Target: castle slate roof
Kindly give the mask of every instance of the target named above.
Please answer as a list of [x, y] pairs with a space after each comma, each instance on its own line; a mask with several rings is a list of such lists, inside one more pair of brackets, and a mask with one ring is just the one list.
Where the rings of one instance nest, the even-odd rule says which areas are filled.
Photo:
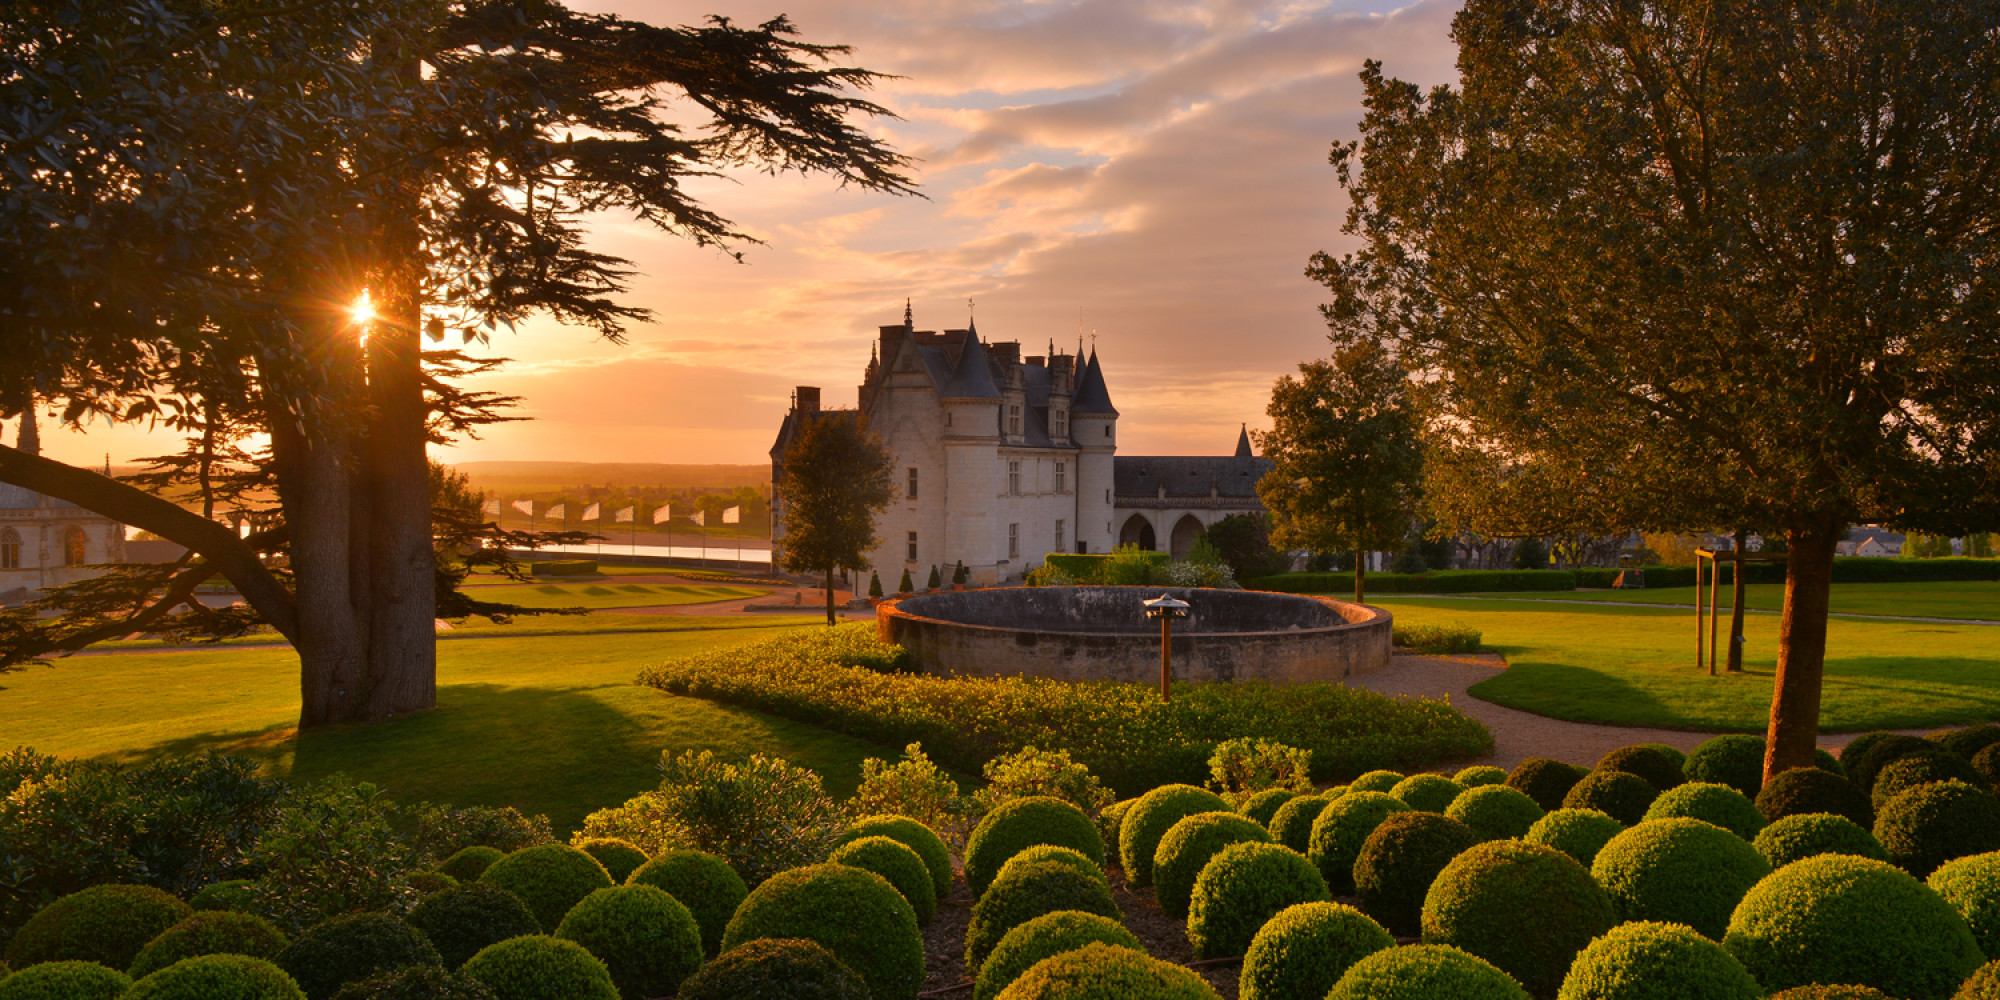
[[[988, 355], [974, 329], [967, 333], [956, 365], [947, 379], [940, 380], [933, 372], [933, 383], [942, 386], [939, 397], [949, 399], [1001, 399], [1001, 394], [993, 379]], [[935, 353], [942, 359], [943, 353], [939, 348], [927, 348], [919, 346], [920, 352]]]
[[1112, 404], [1094, 347], [1078, 381], [1071, 409], [1072, 414], [1109, 415], [1116, 416], [1117, 412]]
[[1113, 456], [1114, 497], [1156, 498], [1164, 488], [1166, 498], [1206, 498], [1212, 495], [1224, 498], [1256, 499], [1256, 482], [1273, 466], [1265, 459], [1254, 456]]

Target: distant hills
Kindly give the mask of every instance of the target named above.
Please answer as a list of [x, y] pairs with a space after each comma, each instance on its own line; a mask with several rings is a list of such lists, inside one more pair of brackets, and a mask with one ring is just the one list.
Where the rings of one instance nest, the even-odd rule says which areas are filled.
[[768, 464], [724, 464], [600, 463], [545, 461], [476, 461], [457, 463], [452, 467], [470, 477], [472, 487], [491, 491], [524, 492], [554, 491], [585, 486], [623, 487], [708, 488], [731, 489], [743, 486], [769, 486], [771, 472]]

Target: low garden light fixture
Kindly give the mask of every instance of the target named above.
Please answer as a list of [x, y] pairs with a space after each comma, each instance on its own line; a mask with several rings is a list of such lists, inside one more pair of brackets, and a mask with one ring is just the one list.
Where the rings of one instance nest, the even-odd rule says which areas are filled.
[[1185, 602], [1164, 594], [1158, 598], [1141, 602], [1147, 619], [1158, 619], [1161, 627], [1161, 665], [1160, 688], [1163, 701], [1170, 701], [1171, 653], [1171, 621], [1189, 617], [1190, 605]]

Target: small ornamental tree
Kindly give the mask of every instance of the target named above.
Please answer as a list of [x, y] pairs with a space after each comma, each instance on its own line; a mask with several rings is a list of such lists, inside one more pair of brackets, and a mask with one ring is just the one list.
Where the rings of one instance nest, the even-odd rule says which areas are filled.
[[[866, 553], [880, 542], [874, 531], [874, 516], [889, 505], [895, 494], [889, 453], [857, 411], [824, 411], [804, 423], [780, 458], [775, 474], [775, 497], [784, 513], [783, 564], [789, 571], [823, 571], [826, 585], [826, 610], [829, 627], [837, 623], [832, 585], [836, 569], [861, 570]], [[907, 593], [912, 586], [906, 569], [900, 590]]]

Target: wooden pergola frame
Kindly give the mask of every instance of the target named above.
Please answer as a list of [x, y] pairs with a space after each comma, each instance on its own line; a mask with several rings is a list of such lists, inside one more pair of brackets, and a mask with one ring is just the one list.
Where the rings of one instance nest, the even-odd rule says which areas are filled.
[[[1717, 630], [1719, 626], [1719, 563], [1785, 562], [1788, 557], [1782, 554], [1765, 554], [1731, 550], [1716, 550], [1700, 547], [1696, 553], [1697, 669], [1705, 667], [1710, 676], [1717, 675]], [[1707, 579], [1708, 599], [1705, 609], [1703, 602], [1704, 571]]]

